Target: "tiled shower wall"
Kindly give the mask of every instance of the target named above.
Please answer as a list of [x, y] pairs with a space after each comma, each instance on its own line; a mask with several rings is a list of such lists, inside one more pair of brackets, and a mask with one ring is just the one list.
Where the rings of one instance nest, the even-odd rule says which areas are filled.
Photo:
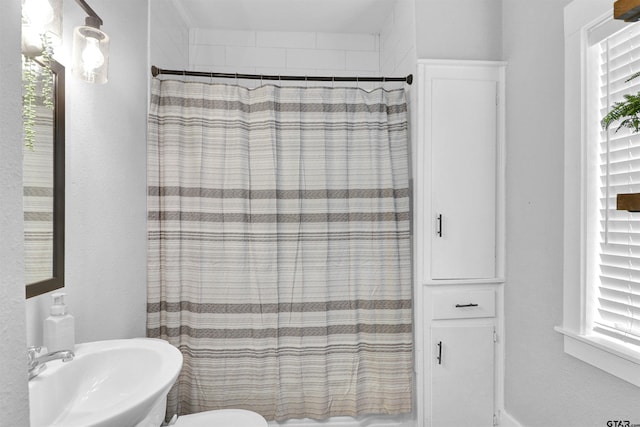
[[351, 75], [358, 76], [380, 75], [379, 35], [375, 34], [357, 34], [343, 33], [254, 31], [190, 29], [189, 60], [190, 68], [196, 70], [235, 73], [304, 75], [341, 76]]
[[166, 69], [186, 69], [189, 65], [189, 29], [171, 0], [153, 0], [153, 3], [149, 9], [150, 13], [150, 21], [149, 30], [150, 34], [149, 47], [150, 65], [154, 65]]
[[415, 4], [414, 0], [398, 0], [395, 4], [394, 8], [383, 25], [380, 34], [380, 70], [383, 75], [388, 76], [403, 76], [411, 73], [415, 73], [417, 56], [416, 51], [415, 20]]
[[[415, 21], [415, 0], [399, 0], [380, 30], [376, 34], [276, 31], [212, 29], [189, 28], [181, 18], [179, 12], [169, 0], [156, 0], [151, 10], [151, 63], [162, 68], [187, 69], [205, 71], [236, 73], [341, 76], [402, 76], [414, 72], [416, 56]], [[359, 82], [364, 89], [370, 87]]]

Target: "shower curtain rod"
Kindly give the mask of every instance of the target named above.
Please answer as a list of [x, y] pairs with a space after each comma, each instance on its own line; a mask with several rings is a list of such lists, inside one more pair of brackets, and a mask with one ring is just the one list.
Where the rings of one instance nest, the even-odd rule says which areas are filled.
[[296, 76], [272, 75], [229, 73], [205, 72], [196, 71], [174, 70], [162, 69], [152, 65], [151, 70], [152, 76], [156, 77], [161, 74], [170, 75], [193, 76], [199, 77], [220, 78], [250, 79], [263, 80], [277, 80], [300, 81], [316, 81], [339, 82], [355, 81], [358, 82], [390, 82], [401, 81], [411, 85], [413, 80], [413, 75], [410, 74], [405, 77], [347, 77], [335, 76], [331, 77], [323, 76]]

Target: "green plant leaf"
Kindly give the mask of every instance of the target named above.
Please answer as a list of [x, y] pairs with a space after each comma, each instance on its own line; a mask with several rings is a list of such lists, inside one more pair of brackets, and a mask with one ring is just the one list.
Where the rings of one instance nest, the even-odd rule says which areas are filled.
[[[629, 128], [638, 133], [640, 126], [640, 91], [636, 95], [628, 94], [624, 95], [625, 101], [614, 103], [611, 110], [607, 113], [601, 121], [601, 127], [607, 131], [613, 122], [620, 121], [619, 125], [616, 129], [616, 132], [622, 128]], [[638, 72], [633, 78], [640, 76]]]

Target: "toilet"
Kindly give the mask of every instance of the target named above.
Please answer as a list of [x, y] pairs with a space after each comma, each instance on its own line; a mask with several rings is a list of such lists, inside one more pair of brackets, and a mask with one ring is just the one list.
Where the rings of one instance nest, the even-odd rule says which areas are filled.
[[180, 416], [173, 423], [173, 419], [168, 425], [174, 427], [267, 427], [268, 423], [261, 415], [247, 410], [237, 409], [224, 409], [220, 410], [215, 410]]

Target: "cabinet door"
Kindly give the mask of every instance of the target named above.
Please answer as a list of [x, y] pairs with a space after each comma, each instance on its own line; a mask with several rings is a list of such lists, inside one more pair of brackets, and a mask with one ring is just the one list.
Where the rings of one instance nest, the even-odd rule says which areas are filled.
[[431, 368], [432, 375], [431, 390], [431, 427], [474, 427], [493, 426], [494, 404], [494, 327], [490, 325], [470, 326], [466, 323], [465, 326], [432, 326], [433, 354]]
[[431, 202], [432, 210], [426, 223], [432, 233], [431, 270], [431, 279], [474, 279], [496, 277], [496, 158], [497, 134], [497, 82], [492, 80], [436, 79], [431, 80]]

